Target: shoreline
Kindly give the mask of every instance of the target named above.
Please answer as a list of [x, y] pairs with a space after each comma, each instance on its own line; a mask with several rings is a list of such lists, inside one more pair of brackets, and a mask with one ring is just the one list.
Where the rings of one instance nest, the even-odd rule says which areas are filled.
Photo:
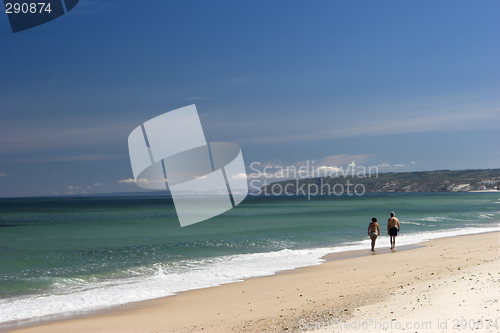
[[[459, 243], [466, 239], [484, 239], [496, 246], [496, 254], [498, 250], [500, 231], [479, 234], [441, 238], [411, 246], [406, 251], [403, 245], [393, 253], [384, 253], [385, 246], [379, 248], [379, 253], [362, 250], [347, 251], [326, 255], [322, 264], [278, 272], [274, 275], [247, 279], [241, 282], [225, 284], [220, 286], [186, 291], [172, 296], [143, 301], [129, 303], [119, 307], [97, 310], [66, 316], [60, 315], [53, 319], [10, 325], [6, 325], [1, 330], [12, 332], [102, 332], [151, 331], [141, 324], [122, 324], [126, 322], [151, 322], [162, 331], [205, 331], [222, 332], [230, 330], [243, 331], [274, 331], [279, 327], [288, 331], [298, 330], [298, 316], [301, 312], [303, 320], [323, 317], [344, 320], [353, 317], [354, 308], [387, 300], [387, 291], [395, 288], [388, 287], [386, 281], [373, 273], [373, 269], [381, 265], [390, 270], [400, 270], [403, 264], [432, 257], [433, 252], [428, 250], [436, 245]], [[327, 297], [329, 293], [320, 292], [326, 287], [330, 291], [341, 289], [343, 294], [338, 297]], [[495, 258], [498, 262], [498, 256], [478, 249], [476, 255], [480, 257]], [[388, 256], [395, 256], [390, 260], [406, 258], [397, 267], [385, 260]], [[351, 294], [350, 290], [364, 284], [358, 293]], [[194, 306], [197, 310], [194, 317], [188, 315]], [[434, 257], [431, 265], [437, 265], [440, 257]], [[379, 283], [365, 284], [372, 278], [376, 279]], [[366, 270], [363, 266], [372, 268], [372, 272]], [[315, 284], [310, 281], [321, 281]], [[286, 307], [281, 304], [288, 303]]]
[[[108, 307], [79, 311], [70, 312], [63, 314], [59, 314], [49, 315], [37, 318], [25, 319], [14, 321], [6, 322], [0, 325], [7, 332], [33, 327], [70, 320], [78, 319], [96, 315], [102, 315], [119, 310], [124, 306], [161, 299], [174, 297], [194, 290], [199, 290], [219, 287], [226, 284], [220, 284], [222, 285], [184, 291], [180, 292], [174, 295], [161, 297], [152, 299], [132, 302], [123, 304], [119, 306]], [[324, 261], [317, 265], [304, 266], [286, 270], [280, 270], [271, 275], [251, 277], [243, 280], [244, 281], [282, 275], [289, 274], [293, 274], [303, 269], [307, 269], [311, 267], [319, 266], [327, 262], [370, 256], [388, 254], [392, 252], [389, 248], [381, 247], [374, 252], [367, 250], [351, 250], [329, 253], [320, 258]], [[411, 250], [425, 246], [425, 242], [415, 244], [403, 245], [397, 248], [398, 252]], [[226, 283], [227, 284], [237, 283], [241, 281]], [[452, 237], [461, 237], [459, 236], [449, 236]]]

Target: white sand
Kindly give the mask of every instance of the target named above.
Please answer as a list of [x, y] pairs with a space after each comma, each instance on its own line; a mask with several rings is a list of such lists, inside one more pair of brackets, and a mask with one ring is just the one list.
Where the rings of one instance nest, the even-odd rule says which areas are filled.
[[[301, 332], [309, 323], [310, 332], [318, 325], [331, 320], [343, 322], [342, 328], [322, 330], [327, 332], [362, 331], [372, 332], [469, 332], [471, 328], [453, 329], [457, 321], [466, 320], [468, 325], [481, 319], [483, 326], [473, 332], [497, 332], [488, 319], [496, 320], [500, 328], [499, 310], [500, 288], [500, 232], [438, 239], [420, 248], [392, 253], [370, 253], [368, 248], [364, 256], [327, 262], [322, 265], [304, 268], [273, 276], [251, 279], [238, 283], [228, 284], [217, 287], [189, 291], [178, 295], [149, 301], [127, 304], [122, 307], [78, 318], [42, 323], [37, 326], [21, 328], [15, 332], [67, 333], [72, 332], [233, 332]], [[373, 324], [367, 329], [352, 329], [352, 322], [369, 322]], [[431, 327], [423, 330], [421, 324], [429, 322]], [[412, 329], [406, 329], [408, 323], [412, 324]], [[413, 328], [418, 321], [420, 328]], [[375, 321], [380, 322], [379, 326], [375, 327]], [[349, 330], [344, 326], [349, 322]]]
[[379, 332], [383, 331], [394, 332], [456, 332], [463, 331], [486, 332], [500, 332], [500, 273], [499, 260], [482, 262], [476, 266], [470, 266], [464, 269], [450, 269], [450, 274], [435, 274], [436, 278], [406, 286], [397, 288], [386, 301], [363, 306], [356, 310], [354, 317], [343, 323], [324, 324], [319, 322], [313, 325], [325, 325], [328, 329], [313, 330], [316, 332]]

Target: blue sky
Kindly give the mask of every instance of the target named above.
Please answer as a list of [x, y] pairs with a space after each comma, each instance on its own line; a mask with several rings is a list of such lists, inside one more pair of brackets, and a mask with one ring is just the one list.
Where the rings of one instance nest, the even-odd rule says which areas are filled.
[[308, 160], [321, 164], [347, 165], [352, 160], [358, 165], [380, 166], [380, 171], [419, 171], [443, 169], [476, 169], [500, 167], [499, 131], [500, 125], [500, 42], [500, 3], [493, 1], [81, 1], [71, 12], [43, 25], [15, 34], [11, 32], [6, 13], [0, 16], [0, 196], [34, 196], [84, 192], [95, 193], [139, 190], [135, 185], [119, 181], [132, 178], [127, 143], [128, 134], [141, 123], [165, 112], [196, 103], [207, 141], [233, 141], [241, 147], [246, 165], [256, 161], [266, 165], [298, 165]]

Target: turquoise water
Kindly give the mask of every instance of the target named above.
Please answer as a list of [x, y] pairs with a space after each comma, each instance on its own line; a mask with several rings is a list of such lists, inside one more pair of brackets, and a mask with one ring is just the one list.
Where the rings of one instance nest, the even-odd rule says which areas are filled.
[[[323, 254], [333, 251], [360, 248], [369, 249], [366, 229], [372, 217], [378, 217], [383, 232], [390, 212], [395, 211], [402, 224], [398, 244], [410, 244], [433, 238], [500, 229], [500, 193], [440, 193], [436, 194], [383, 194], [358, 197], [297, 197], [248, 197], [242, 204], [218, 217], [183, 228], [179, 224], [172, 201], [165, 197], [105, 197], [0, 199], [0, 304], [2, 311], [0, 322], [74, 311], [80, 311], [175, 294], [180, 291], [237, 281], [247, 277], [273, 274], [277, 270], [317, 264]], [[378, 246], [389, 246], [383, 235], [378, 242]]]

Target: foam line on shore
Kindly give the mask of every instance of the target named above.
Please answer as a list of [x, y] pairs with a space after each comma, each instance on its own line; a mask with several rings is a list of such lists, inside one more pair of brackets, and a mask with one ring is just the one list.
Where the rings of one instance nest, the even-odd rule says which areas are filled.
[[[366, 240], [346, 243], [331, 247], [295, 250], [284, 250], [272, 252], [235, 255], [193, 261], [192, 270], [183, 272], [170, 272], [161, 263], [156, 264], [156, 273], [149, 276], [119, 280], [113, 280], [96, 283], [85, 283], [68, 288], [56, 289], [54, 293], [34, 296], [27, 296], [11, 299], [4, 299], [0, 301], [1, 312], [0, 317], [0, 322], [5, 323], [57, 315], [64, 316], [69, 314], [108, 308], [128, 303], [174, 295], [181, 292], [196, 289], [206, 288], [244, 280], [249, 278], [272, 275], [279, 271], [290, 270], [301, 267], [318, 265], [325, 261], [323, 257], [330, 253], [338, 253], [355, 250], [368, 250], [370, 241]], [[407, 235], [401, 234], [397, 239], [397, 246], [411, 245], [439, 238], [475, 234], [500, 230], [500, 224], [494, 227], [472, 228], [464, 228], [411, 234]], [[385, 246], [389, 243], [388, 236], [381, 236], [377, 241], [377, 246]]]

